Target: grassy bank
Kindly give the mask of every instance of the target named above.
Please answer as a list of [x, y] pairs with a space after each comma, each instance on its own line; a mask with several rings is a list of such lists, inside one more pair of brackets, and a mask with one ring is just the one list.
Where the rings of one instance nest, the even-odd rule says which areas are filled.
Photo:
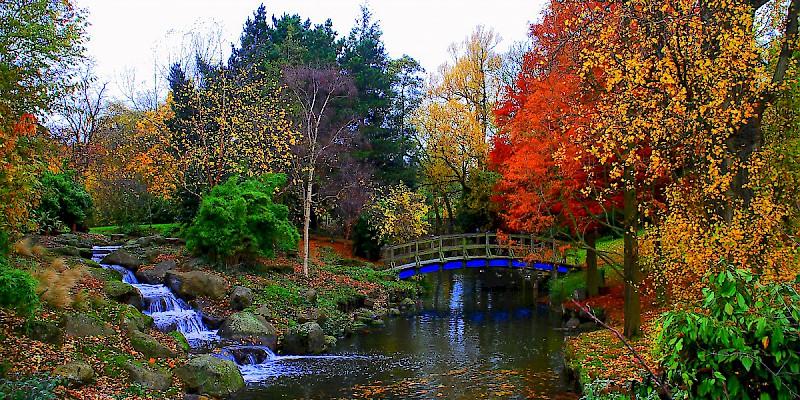
[[147, 224], [124, 226], [111, 226], [93, 227], [88, 230], [90, 234], [104, 235], [119, 234], [159, 234], [163, 236], [176, 236], [180, 231], [181, 227], [179, 223], [165, 223], [163, 224]]

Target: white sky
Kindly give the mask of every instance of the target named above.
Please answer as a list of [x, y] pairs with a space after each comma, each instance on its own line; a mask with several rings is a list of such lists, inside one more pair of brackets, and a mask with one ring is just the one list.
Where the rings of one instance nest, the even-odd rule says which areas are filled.
[[[118, 96], [121, 90], [119, 86], [125, 71], [134, 70], [137, 80], [152, 87], [155, 67], [160, 71], [177, 55], [183, 35], [200, 27], [218, 27], [223, 36], [225, 52], [230, 53], [230, 43], [237, 43], [245, 22], [263, 1], [261, 0], [75, 0], [77, 6], [88, 11], [89, 29], [88, 53], [94, 60], [96, 74], [104, 81], [108, 81], [112, 96]], [[503, 39], [500, 50], [517, 41], [526, 40], [530, 22], [537, 20], [545, 0], [466, 0], [462, 1], [442, 0], [371, 0], [368, 5], [384, 34], [383, 39], [390, 56], [394, 58], [407, 54], [418, 60], [427, 71], [435, 71], [438, 66], [448, 60], [447, 49], [451, 43], [462, 41], [480, 24], [494, 29]], [[338, 37], [346, 36], [360, 13], [361, 0], [264, 0], [268, 15], [299, 14], [303, 19], [310, 18], [313, 24], [320, 24], [330, 17]]]

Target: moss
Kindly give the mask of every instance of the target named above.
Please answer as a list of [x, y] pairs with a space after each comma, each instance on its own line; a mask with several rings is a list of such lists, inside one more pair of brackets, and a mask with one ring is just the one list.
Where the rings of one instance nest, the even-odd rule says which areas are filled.
[[168, 333], [168, 335], [176, 339], [179, 344], [184, 352], [188, 352], [190, 349], [189, 343], [185, 337], [181, 332], [177, 331], [173, 331]]

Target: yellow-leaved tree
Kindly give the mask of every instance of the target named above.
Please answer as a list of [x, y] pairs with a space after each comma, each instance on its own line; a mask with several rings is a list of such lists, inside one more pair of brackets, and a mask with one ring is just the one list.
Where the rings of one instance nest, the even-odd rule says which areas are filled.
[[[635, 335], [639, 328], [640, 267], [637, 229], [643, 221], [656, 222], [642, 255], [653, 276], [670, 283], [667, 287], [675, 300], [697, 299], [702, 276], [722, 263], [753, 270], [761, 279], [782, 279], [795, 276], [798, 268], [796, 246], [788, 240], [784, 227], [788, 209], [775, 202], [770, 188], [759, 184], [760, 177], [774, 169], [760, 154], [764, 138], [762, 120], [784, 78], [793, 53], [797, 28], [797, 1], [782, 9], [778, 36], [758, 37], [756, 17], [768, 7], [783, 7], [781, 3], [742, 0], [694, 1], [633, 0], [602, 6], [587, 2], [583, 22], [576, 29], [587, 39], [587, 50], [582, 53], [582, 73], [586, 87], [597, 91], [600, 97], [591, 128], [593, 141], [587, 148], [604, 165], [610, 184], [606, 191], [620, 191], [624, 198], [626, 307], [625, 335]], [[673, 182], [664, 193], [651, 191], [667, 178]], [[667, 206], [657, 209], [646, 206], [662, 196]], [[759, 44], [761, 39], [775, 39], [775, 51]]]

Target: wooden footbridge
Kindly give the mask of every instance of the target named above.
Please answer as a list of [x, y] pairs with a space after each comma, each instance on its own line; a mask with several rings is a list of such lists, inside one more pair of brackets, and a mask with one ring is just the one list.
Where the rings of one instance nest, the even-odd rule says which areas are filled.
[[564, 243], [554, 240], [547, 240], [528, 235], [505, 235], [493, 233], [477, 233], [436, 236], [382, 248], [382, 260], [386, 268], [398, 272], [399, 277], [403, 279], [416, 275], [438, 271], [465, 268], [481, 268], [498, 267], [528, 269], [554, 274], [563, 274], [579, 269], [577, 266], [568, 264], [560, 249]]

